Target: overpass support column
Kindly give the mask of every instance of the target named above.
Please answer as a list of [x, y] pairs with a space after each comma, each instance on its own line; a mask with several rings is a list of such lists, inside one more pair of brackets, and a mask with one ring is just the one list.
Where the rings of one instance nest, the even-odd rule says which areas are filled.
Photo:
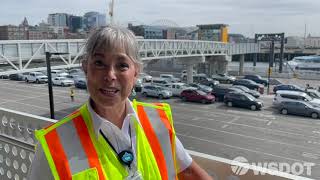
[[205, 57], [203, 56], [194, 56], [192, 57], [186, 57], [176, 58], [177, 61], [180, 61], [181, 64], [187, 65], [187, 83], [192, 83], [193, 81], [193, 69], [194, 65], [203, 62], [201, 63], [205, 62]]
[[239, 74], [241, 77], [244, 73], [244, 62], [245, 56], [243, 53], [241, 56], [240, 54], [239, 65]]
[[187, 63], [187, 82], [188, 84], [193, 82], [193, 70], [194, 64], [189, 63], [188, 65]]
[[227, 73], [228, 69], [227, 70], [228, 64], [230, 61], [231, 63], [231, 58], [233, 57], [226, 55], [218, 56], [212, 56], [209, 58], [207, 60], [210, 66], [209, 72], [209, 76], [213, 75], [214, 74], [223, 74]]

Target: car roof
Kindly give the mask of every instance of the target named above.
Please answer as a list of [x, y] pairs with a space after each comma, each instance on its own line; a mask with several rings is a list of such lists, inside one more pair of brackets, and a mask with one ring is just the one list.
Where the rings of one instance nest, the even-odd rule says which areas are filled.
[[279, 90], [275, 93], [278, 94], [282, 94], [297, 95], [305, 95], [306, 93], [298, 91], [294, 91], [284, 90]]

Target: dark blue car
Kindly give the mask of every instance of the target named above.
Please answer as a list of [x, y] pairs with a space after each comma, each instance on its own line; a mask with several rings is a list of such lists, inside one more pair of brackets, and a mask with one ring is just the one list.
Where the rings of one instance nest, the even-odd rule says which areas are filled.
[[302, 88], [296, 85], [286, 84], [281, 84], [279, 85], [278, 85], [273, 88], [273, 92], [275, 93], [279, 90], [283, 90], [294, 91], [304, 92], [306, 91]]

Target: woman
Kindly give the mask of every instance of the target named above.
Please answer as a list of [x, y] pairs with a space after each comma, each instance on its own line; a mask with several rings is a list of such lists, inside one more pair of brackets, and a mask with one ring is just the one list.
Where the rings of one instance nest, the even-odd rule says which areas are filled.
[[117, 27], [108, 27], [98, 30], [91, 34], [86, 45], [86, 59], [81, 63], [86, 76], [88, 91], [90, 95], [88, 102], [74, 112], [57, 123], [34, 133], [41, 144], [37, 145], [35, 158], [29, 175], [29, 179], [177, 179], [211, 179], [211, 177], [194, 162], [185, 150], [175, 134], [169, 105], [160, 103], [154, 104], [149, 104], [135, 101], [131, 102], [128, 98], [133, 88], [139, 72], [138, 50], [135, 37], [131, 31]]

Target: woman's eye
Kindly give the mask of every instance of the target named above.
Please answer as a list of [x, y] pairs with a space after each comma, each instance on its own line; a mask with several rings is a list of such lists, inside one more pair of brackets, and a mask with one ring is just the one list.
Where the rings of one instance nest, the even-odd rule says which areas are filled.
[[97, 60], [95, 62], [94, 60], [94, 65], [97, 67], [101, 68], [105, 66], [104, 65], [102, 62], [103, 61]]
[[120, 69], [122, 70], [126, 70], [130, 67], [129, 66], [127, 63], [120, 63], [119, 66]]

